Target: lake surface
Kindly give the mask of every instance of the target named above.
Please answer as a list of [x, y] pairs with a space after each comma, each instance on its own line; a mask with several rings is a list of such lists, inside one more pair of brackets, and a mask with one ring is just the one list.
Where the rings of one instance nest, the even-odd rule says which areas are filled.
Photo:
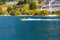
[[[0, 40], [60, 40], [60, 16], [53, 17], [43, 16], [0, 16]], [[27, 18], [25, 19], [29, 18], [36, 19], [42, 19], [40, 20], [35, 20], [29, 21], [31, 20], [25, 21], [19, 20], [23, 18]], [[47, 21], [47, 19], [48, 19], [48, 20]], [[55, 20], [54, 21], [54, 19], [55, 19]]]

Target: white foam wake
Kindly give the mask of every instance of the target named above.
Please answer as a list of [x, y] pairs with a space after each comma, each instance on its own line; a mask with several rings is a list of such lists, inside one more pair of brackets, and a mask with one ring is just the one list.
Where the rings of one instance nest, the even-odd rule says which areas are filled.
[[21, 19], [21, 21], [60, 21], [60, 19], [33, 19], [30, 18], [26, 19]]

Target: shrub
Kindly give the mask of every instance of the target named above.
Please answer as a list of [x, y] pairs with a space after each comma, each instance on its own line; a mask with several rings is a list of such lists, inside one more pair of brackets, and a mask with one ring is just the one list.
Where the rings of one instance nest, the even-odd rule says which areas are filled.
[[49, 15], [50, 14], [49, 11], [45, 10], [34, 10], [36, 16], [37, 15]]
[[4, 2], [0, 2], [0, 6], [1, 5], [7, 4]]
[[32, 10], [36, 9], [37, 7], [35, 2], [31, 2], [29, 5], [29, 9]]
[[45, 10], [26, 10], [21, 13], [24, 15], [49, 15], [51, 13], [49, 11]]
[[0, 8], [0, 15], [4, 15], [3, 9], [2, 11]]
[[32, 10], [25, 10], [21, 13], [24, 15], [34, 15], [34, 11]]
[[11, 10], [9, 14], [13, 16], [16, 16], [21, 15], [21, 12], [17, 10], [12, 10], [12, 12]]
[[7, 10], [8, 13], [12, 10], [14, 9], [12, 7], [8, 7]]
[[34, 10], [30, 10], [30, 14], [29, 12], [30, 15], [35, 15], [35, 14]]
[[56, 11], [52, 11], [53, 16], [55, 13], [56, 15]]
[[42, 3], [43, 1], [44, 0], [39, 0], [39, 3]]
[[51, 13], [47, 10], [41, 10], [41, 14], [39, 15], [49, 15]]
[[12, 5], [11, 9], [17, 10], [17, 5]]
[[56, 14], [59, 15], [60, 15], [60, 10], [56, 11]]
[[45, 5], [43, 4], [45, 3], [39, 3], [41, 4], [37, 3], [36, 4], [37, 8], [39, 8]]
[[41, 14], [41, 10], [34, 10], [34, 14], [35, 13], [34, 15], [39, 15]]
[[22, 15], [29, 15], [30, 11], [28, 10], [24, 10], [22, 13]]

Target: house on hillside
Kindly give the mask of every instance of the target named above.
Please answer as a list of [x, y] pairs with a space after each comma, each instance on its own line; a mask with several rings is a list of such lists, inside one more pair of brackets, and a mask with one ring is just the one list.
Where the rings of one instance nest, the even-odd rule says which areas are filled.
[[50, 7], [53, 11], [60, 10], [60, 0], [51, 0], [47, 1], [49, 0], [44, 0], [45, 5], [40, 8], [37, 9], [41, 10], [42, 8], [42, 10], [47, 9], [48, 11]]

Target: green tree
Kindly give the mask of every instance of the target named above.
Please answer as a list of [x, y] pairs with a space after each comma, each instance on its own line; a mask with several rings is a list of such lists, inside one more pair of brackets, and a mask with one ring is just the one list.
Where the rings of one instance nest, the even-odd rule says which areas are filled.
[[43, 2], [42, 0], [37, 1], [39, 2], [39, 4]]
[[17, 10], [13, 10], [9, 12], [10, 15], [15, 16], [21, 15], [21, 12]]
[[60, 15], [60, 10], [59, 10], [55, 12], [57, 15]]
[[51, 13], [47, 10], [42, 10], [40, 15], [49, 15]]
[[29, 9], [32, 10], [36, 9], [37, 7], [35, 2], [31, 2], [29, 5]]
[[40, 15], [41, 14], [41, 10], [34, 10], [35, 14], [36, 15]]
[[12, 10], [14, 9], [12, 7], [8, 7], [7, 10], [8, 13]]
[[2, 9], [0, 9], [0, 15], [4, 15], [4, 13]]

